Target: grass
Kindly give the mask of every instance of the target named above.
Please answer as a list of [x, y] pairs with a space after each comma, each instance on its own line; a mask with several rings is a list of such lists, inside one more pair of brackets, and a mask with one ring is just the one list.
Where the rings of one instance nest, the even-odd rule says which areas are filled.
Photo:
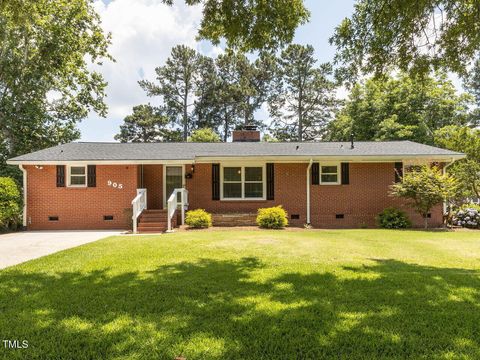
[[113, 237], [32, 261], [0, 272], [0, 339], [29, 340], [28, 349], [4, 349], [0, 342], [0, 357], [11, 359], [173, 359], [181, 354], [188, 359], [405, 359], [480, 359], [480, 232], [442, 232], [367, 230], [333, 231], [224, 231], [186, 232], [157, 236], [127, 236]]

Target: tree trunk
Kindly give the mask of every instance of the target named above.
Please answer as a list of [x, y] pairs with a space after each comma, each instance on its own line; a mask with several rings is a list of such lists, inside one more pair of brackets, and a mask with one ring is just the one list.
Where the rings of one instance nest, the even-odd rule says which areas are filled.
[[424, 218], [424, 229], [428, 229], [428, 215], [425, 215]]
[[302, 91], [301, 88], [299, 92], [298, 111], [298, 139], [296, 139], [300, 142], [302, 141], [303, 129], [303, 111], [302, 106], [303, 108], [302, 99]]
[[228, 138], [228, 115], [226, 110], [225, 110], [224, 127], [224, 142], [227, 142]]
[[187, 141], [188, 135], [188, 117], [187, 108], [188, 94], [187, 90], [184, 97], [183, 112], [183, 140], [186, 141]]

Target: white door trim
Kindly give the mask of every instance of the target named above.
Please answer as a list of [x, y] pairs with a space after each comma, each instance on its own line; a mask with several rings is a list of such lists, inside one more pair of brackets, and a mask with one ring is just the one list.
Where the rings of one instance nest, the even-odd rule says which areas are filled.
[[[166, 168], [169, 167], [181, 167], [182, 169], [182, 187], [185, 188], [185, 164], [176, 165], [164, 164], [163, 165], [163, 169], [162, 173], [163, 177], [162, 181], [163, 193], [163, 208], [166, 209], [167, 207], [167, 203], [166, 184]], [[170, 194], [167, 195], [170, 196]]]

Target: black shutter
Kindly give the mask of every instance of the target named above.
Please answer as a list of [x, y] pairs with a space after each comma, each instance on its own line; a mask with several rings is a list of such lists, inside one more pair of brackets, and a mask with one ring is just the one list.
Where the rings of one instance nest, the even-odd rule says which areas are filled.
[[220, 164], [212, 164], [212, 200], [220, 200]]
[[96, 187], [96, 165], [88, 165], [87, 168], [87, 177], [88, 177], [87, 181], [88, 187]]
[[348, 185], [349, 183], [349, 163], [341, 163], [341, 184], [344, 185]]
[[395, 172], [395, 183], [397, 183], [401, 182], [401, 178], [403, 177], [403, 163], [401, 162], [396, 162], [394, 166]]
[[266, 164], [267, 178], [267, 200], [274, 200], [274, 164], [272, 163], [268, 163]]
[[56, 182], [56, 186], [59, 187], [65, 187], [65, 165], [57, 165], [56, 170], [57, 168]]
[[311, 178], [312, 185], [319, 185], [320, 180], [319, 175], [319, 163], [313, 163], [311, 169], [311, 174], [312, 180]]

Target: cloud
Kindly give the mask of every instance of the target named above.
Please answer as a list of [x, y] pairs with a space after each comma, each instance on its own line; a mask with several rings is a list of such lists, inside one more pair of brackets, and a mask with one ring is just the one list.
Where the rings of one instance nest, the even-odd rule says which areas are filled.
[[[105, 31], [112, 33], [112, 44], [109, 51], [117, 62], [106, 62], [96, 70], [101, 72], [108, 83], [107, 94], [107, 103], [109, 107], [109, 113], [106, 120], [99, 118], [94, 114], [80, 124], [82, 135], [82, 140], [112, 141], [123, 118], [131, 112], [131, 108], [135, 105], [149, 102], [156, 103], [155, 99], [148, 98], [145, 93], [138, 85], [138, 81], [144, 78], [153, 80], [155, 76], [154, 68], [162, 65], [169, 55], [172, 47], [178, 44], [184, 44], [200, 50], [200, 45], [195, 40], [197, 29], [201, 20], [201, 6], [187, 6], [180, 2], [171, 7], [163, 4], [161, 0], [116, 0], [106, 3], [100, 0], [96, 0], [94, 4], [95, 8], [102, 20], [102, 26]], [[203, 52], [218, 51], [202, 43]]]

